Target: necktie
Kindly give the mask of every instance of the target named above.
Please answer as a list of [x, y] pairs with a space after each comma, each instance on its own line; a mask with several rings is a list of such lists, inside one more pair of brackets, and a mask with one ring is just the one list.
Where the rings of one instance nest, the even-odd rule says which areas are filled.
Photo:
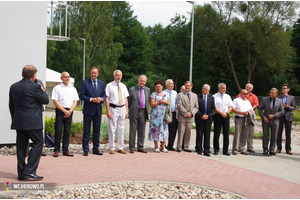
[[191, 100], [190, 93], [187, 93], [189, 100], [190, 102]]
[[175, 103], [173, 102], [172, 95], [172, 91], [170, 91], [170, 99], [171, 107], [171, 111], [174, 111], [175, 109]]
[[95, 93], [97, 93], [97, 87], [96, 82], [97, 81], [93, 80], [93, 85]]
[[222, 112], [225, 112], [225, 102], [223, 98], [223, 94], [221, 94], [221, 102], [222, 108]]
[[204, 114], [208, 113], [207, 112], [207, 102], [206, 95], [204, 95], [204, 99], [205, 113]]
[[122, 93], [120, 88], [119, 83], [117, 84], [118, 88], [118, 100], [119, 104], [123, 104], [123, 100]]
[[271, 99], [270, 104], [270, 108], [273, 109], [273, 99]]
[[283, 99], [283, 105], [286, 105], [287, 96], [286, 95]]
[[144, 107], [144, 99], [143, 88], [140, 88], [140, 109], [143, 109]]

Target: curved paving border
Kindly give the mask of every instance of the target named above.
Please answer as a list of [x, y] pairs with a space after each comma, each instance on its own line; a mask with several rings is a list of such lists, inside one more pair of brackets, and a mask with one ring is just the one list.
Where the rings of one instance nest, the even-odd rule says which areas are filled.
[[[120, 154], [111, 155], [107, 154], [100, 156], [90, 154], [86, 157], [80, 155], [76, 155], [72, 158], [61, 156], [57, 158], [50, 156], [42, 157], [37, 174], [45, 177], [43, 183], [55, 183], [59, 185], [89, 184], [103, 182], [128, 181], [126, 182], [137, 181], [157, 181], [176, 182], [199, 185], [207, 187], [219, 188], [248, 198], [259, 199], [298, 199], [300, 196], [300, 184], [294, 183], [278, 178], [247, 169], [235, 166], [194, 154], [184, 153], [170, 152], [166, 154], [160, 153], [149, 152], [146, 154], [137, 153], [124, 155]], [[1, 163], [0, 172], [0, 182], [20, 182], [16, 180], [17, 175], [16, 172], [17, 162], [15, 156], [0, 156]]]

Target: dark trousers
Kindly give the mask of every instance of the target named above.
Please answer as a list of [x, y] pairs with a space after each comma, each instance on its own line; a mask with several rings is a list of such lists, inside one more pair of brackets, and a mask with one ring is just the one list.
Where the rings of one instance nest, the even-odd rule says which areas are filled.
[[72, 121], [73, 111], [72, 113], [68, 118], [64, 118], [65, 114], [63, 112], [56, 108], [55, 113], [56, 113], [55, 128], [55, 138], [54, 150], [55, 152], [59, 152], [60, 150], [60, 144], [62, 132], [62, 127], [64, 127], [63, 130], [63, 143], [62, 147], [63, 153], [64, 153], [68, 152], [69, 142], [71, 125]]
[[229, 140], [229, 134], [230, 118], [228, 114], [226, 118], [223, 118], [220, 114], [216, 113], [214, 116], [214, 133], [213, 144], [214, 152], [219, 152], [219, 140], [221, 129], [222, 126], [223, 128], [223, 153], [227, 153], [228, 152]]
[[[202, 153], [204, 148], [204, 151], [205, 153], [209, 153], [210, 147], [210, 134], [212, 121], [210, 119], [210, 122], [207, 122], [203, 120], [202, 119], [200, 123], [200, 121], [196, 122], [196, 145], [195, 150]], [[204, 138], [204, 144], [203, 141], [203, 136]]]
[[135, 149], [136, 133], [137, 131], [138, 133], [137, 146], [138, 150], [142, 150], [144, 147], [145, 132], [146, 120], [147, 109], [140, 110], [139, 108], [138, 114], [138, 118], [132, 119], [130, 119], [130, 123], [129, 142], [129, 148], [131, 149]]
[[[26, 131], [22, 130], [17, 130], [17, 137], [16, 141], [17, 147], [17, 156], [18, 166], [17, 164], [18, 177], [21, 178], [22, 174], [36, 174], [36, 170], [38, 166], [40, 159], [42, 151], [43, 143], [43, 134], [42, 129], [38, 129], [40, 130], [30, 130]], [[29, 153], [27, 164], [25, 162], [27, 148], [29, 139], [34, 143], [32, 143], [32, 147]]]
[[285, 148], [286, 151], [291, 151], [291, 131], [292, 121], [287, 121], [285, 117], [286, 116], [281, 116], [279, 120], [279, 128], [277, 138], [277, 149], [282, 150], [282, 139], [283, 125], [285, 125], [285, 133], [286, 137]]
[[[273, 119], [272, 118], [269, 123], [265, 123], [263, 119], [262, 121], [263, 135], [263, 150], [264, 152], [268, 152], [268, 145], [269, 147], [269, 152], [275, 152], [275, 145], [277, 140], [278, 124], [276, 126], [276, 123], [271, 123], [271, 120], [275, 120]], [[271, 128], [271, 137], [269, 140], [269, 131]]]
[[173, 148], [174, 142], [175, 140], [178, 127], [178, 123], [176, 117], [176, 112], [172, 112], [172, 121], [169, 125], [168, 123], [169, 134], [168, 141], [167, 149], [169, 148]]
[[93, 122], [93, 150], [94, 152], [99, 150], [100, 129], [101, 125], [101, 119], [102, 115], [88, 115], [84, 114], [83, 119], [84, 123], [84, 127], [82, 143], [82, 147], [84, 152], [89, 152], [89, 138], [90, 134], [91, 122]]

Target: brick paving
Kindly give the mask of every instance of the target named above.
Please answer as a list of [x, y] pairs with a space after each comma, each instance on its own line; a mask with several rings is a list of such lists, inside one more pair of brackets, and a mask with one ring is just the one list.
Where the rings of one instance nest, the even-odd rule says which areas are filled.
[[[149, 152], [146, 154], [136, 152], [133, 154], [119, 154], [111, 155], [106, 153], [102, 156], [94, 155], [90, 153], [87, 157], [77, 154], [73, 157], [68, 157], [62, 156], [55, 158], [50, 155], [41, 158], [37, 174], [45, 177], [42, 183], [55, 183], [59, 186], [68, 185], [121, 181], [160, 181], [184, 183], [188, 183], [220, 189], [235, 193], [252, 199], [300, 199], [300, 184], [296, 183], [252, 170], [236, 166], [192, 153], [188, 153], [184, 152], [180, 153], [175, 152], [163, 153], [159, 153]], [[5, 182], [18, 183], [25, 182], [17, 180], [17, 161], [15, 156], [0, 156], [0, 182], [5, 183]]]

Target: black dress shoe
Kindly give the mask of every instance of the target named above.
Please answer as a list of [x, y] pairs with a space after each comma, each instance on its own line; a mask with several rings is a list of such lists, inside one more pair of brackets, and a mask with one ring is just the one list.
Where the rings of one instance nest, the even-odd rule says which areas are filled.
[[207, 152], [204, 152], [204, 155], [209, 157], [211, 155]]
[[103, 153], [99, 151], [93, 151], [93, 154], [98, 155], [103, 155]]
[[202, 151], [198, 151], [197, 154], [201, 155], [202, 153]]
[[215, 150], [214, 155], [218, 155], [218, 151], [216, 151]]
[[43, 179], [43, 177], [41, 176], [39, 176], [35, 174], [24, 174], [20, 177], [23, 178], [20, 180], [24, 179], [22, 180], [34, 181], [38, 181]]
[[172, 147], [170, 147], [166, 149], [170, 150], [168, 151], [177, 151]]
[[88, 152], [84, 152], [83, 155], [84, 156], [88, 156]]
[[267, 155], [268, 153], [268, 151], [264, 151], [263, 154], [263, 155]]
[[231, 155], [227, 152], [223, 153], [223, 155], [229, 156]]
[[193, 152], [189, 149], [184, 149], [185, 152]]
[[175, 150], [178, 152], [181, 152], [181, 150], [179, 149]]
[[275, 152], [271, 152], [268, 154], [272, 155], [276, 155], [276, 153]]

